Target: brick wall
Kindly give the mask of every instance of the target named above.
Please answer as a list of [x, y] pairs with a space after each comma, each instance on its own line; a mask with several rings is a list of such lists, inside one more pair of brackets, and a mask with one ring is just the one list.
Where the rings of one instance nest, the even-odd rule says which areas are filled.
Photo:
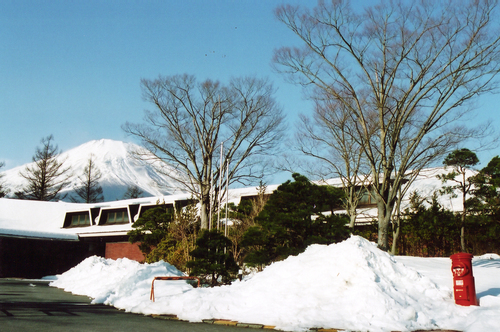
[[137, 261], [142, 262], [145, 258], [139, 248], [137, 243], [132, 244], [128, 242], [117, 242], [115, 243], [106, 243], [105, 258], [115, 259], [122, 258], [126, 258]]

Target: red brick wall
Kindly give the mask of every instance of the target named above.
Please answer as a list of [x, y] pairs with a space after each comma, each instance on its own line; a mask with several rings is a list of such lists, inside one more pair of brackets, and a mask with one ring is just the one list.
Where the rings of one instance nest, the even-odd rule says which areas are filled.
[[132, 244], [128, 242], [117, 242], [115, 243], [106, 243], [105, 258], [115, 259], [122, 258], [126, 258], [137, 261], [142, 262], [145, 258], [139, 248], [137, 243]]

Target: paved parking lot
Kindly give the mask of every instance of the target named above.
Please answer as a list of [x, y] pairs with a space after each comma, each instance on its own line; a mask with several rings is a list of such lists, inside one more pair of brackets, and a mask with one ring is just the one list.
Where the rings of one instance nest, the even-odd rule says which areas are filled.
[[0, 279], [0, 328], [1, 332], [36, 331], [62, 331], [66, 332], [73, 331], [151, 331], [184, 332], [182, 331], [231, 332], [242, 331], [242, 328], [204, 324], [193, 324], [172, 320], [157, 319], [147, 316], [127, 313], [106, 305], [92, 305], [89, 298], [82, 296], [75, 296], [53, 287], [48, 287], [48, 282], [11, 279]]

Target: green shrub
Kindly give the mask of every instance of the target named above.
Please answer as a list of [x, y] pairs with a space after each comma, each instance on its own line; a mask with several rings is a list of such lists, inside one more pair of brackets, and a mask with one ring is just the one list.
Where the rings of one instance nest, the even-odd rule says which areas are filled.
[[194, 259], [186, 263], [187, 267], [191, 269], [190, 276], [197, 276], [212, 287], [221, 284], [229, 284], [235, 278], [239, 268], [235, 262], [231, 250], [231, 241], [217, 230], [203, 230], [196, 242], [196, 248], [189, 253]]
[[461, 217], [451, 211], [445, 209], [439, 204], [436, 193], [434, 194], [428, 207], [424, 204], [425, 200], [415, 193], [410, 196], [411, 208], [406, 210], [404, 216], [404, 221], [402, 224], [402, 230], [401, 253], [416, 256], [448, 256], [455, 252], [460, 251], [460, 239]]
[[[284, 259], [290, 255], [296, 255], [304, 251], [308, 245], [315, 243], [329, 244], [345, 240], [349, 235], [348, 225], [349, 219], [344, 215], [335, 215], [334, 210], [342, 205], [343, 190], [327, 186], [319, 186], [312, 183], [305, 177], [296, 173], [292, 175], [295, 181], [288, 181], [283, 184], [273, 193], [256, 219], [257, 225], [248, 229], [244, 234], [241, 245], [247, 248], [248, 252], [244, 261], [251, 266], [259, 267], [264, 264], [268, 264], [274, 261]], [[330, 211], [330, 215], [323, 214]]]
[[169, 226], [174, 218], [173, 208], [169, 207], [163, 204], [159, 204], [159, 205], [144, 212], [144, 214], [134, 222], [132, 226], [134, 229], [128, 232], [129, 240], [132, 243], [139, 242], [139, 247], [140, 249], [146, 257], [167, 235], [169, 231]]
[[194, 247], [199, 227], [199, 221], [196, 206], [191, 204], [184, 207], [179, 206], [174, 210], [173, 206], [168, 206], [164, 204], [159, 205], [146, 211], [132, 226], [134, 229], [128, 233], [130, 243], [139, 242], [139, 246], [145, 257], [145, 262], [151, 263], [163, 260], [173, 265], [181, 271], [187, 271], [186, 263], [190, 259], [189, 253]]

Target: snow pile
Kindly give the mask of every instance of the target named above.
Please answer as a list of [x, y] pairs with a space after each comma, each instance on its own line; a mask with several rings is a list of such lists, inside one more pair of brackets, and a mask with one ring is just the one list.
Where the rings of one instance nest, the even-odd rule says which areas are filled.
[[149, 295], [152, 279], [156, 276], [181, 276], [184, 274], [168, 263], [163, 262], [159, 262], [152, 264], [141, 264], [138, 262], [127, 259], [121, 259], [115, 260], [94, 256], [88, 258], [77, 266], [64, 273], [62, 276], [58, 276], [50, 285], [61, 288], [66, 291], [87, 296], [93, 298], [93, 303], [102, 303], [116, 306], [124, 295], [130, 297], [133, 303], [135, 298], [140, 299]]
[[[214, 288], [193, 288], [183, 281], [155, 281], [155, 303], [148, 300], [153, 276], [182, 275], [174, 267], [164, 262], [142, 265], [125, 259], [114, 261], [95, 257], [89, 258], [73, 269], [59, 276], [51, 285], [82, 295], [93, 297], [95, 303], [104, 303], [132, 312], [147, 314], [173, 314], [184, 320], [196, 322], [206, 319], [227, 319], [241, 322], [274, 325], [277, 329], [289, 331], [306, 331], [313, 327], [336, 328], [361, 331], [406, 331], [443, 328], [470, 331], [491, 331], [500, 325], [500, 298], [497, 286], [482, 294], [481, 307], [461, 307], [454, 304], [450, 280], [442, 276], [449, 275], [449, 259], [440, 259], [427, 276], [407, 266], [415, 263], [417, 267], [423, 259], [405, 258], [404, 264], [376, 248], [374, 244], [360, 237], [354, 236], [342, 243], [331, 245], [312, 245], [304, 253], [273, 264], [250, 278], [235, 282], [231, 285]], [[494, 279], [498, 280], [499, 260], [493, 257], [485, 257], [483, 261], [489, 262], [490, 274], [494, 270]], [[435, 276], [439, 277], [437, 283], [429, 278]]]

